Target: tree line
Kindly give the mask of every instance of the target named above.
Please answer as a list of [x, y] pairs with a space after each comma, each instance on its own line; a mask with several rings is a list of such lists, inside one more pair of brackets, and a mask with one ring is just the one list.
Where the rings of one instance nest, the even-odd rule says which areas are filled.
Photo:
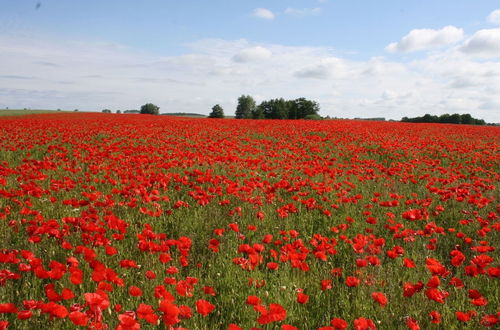
[[423, 115], [425, 116], [410, 118], [404, 116], [401, 120], [402, 122], [421, 123], [449, 123], [456, 124], [479, 125], [486, 125], [486, 122], [482, 119], [478, 119], [474, 118], [469, 114], [460, 114], [456, 113], [454, 114], [444, 114], [439, 116], [427, 114]]
[[[304, 98], [300, 98], [292, 100], [287, 100], [280, 98], [262, 101], [258, 106], [251, 95], [241, 95], [238, 99], [235, 115], [235, 119], [321, 119], [318, 113], [320, 108], [318, 103]], [[224, 110], [217, 104], [212, 109], [209, 118], [224, 118]]]

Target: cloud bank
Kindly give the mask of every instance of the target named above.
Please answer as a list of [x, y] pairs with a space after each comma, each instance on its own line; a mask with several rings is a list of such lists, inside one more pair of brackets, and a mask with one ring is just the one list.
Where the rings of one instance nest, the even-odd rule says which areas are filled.
[[138, 108], [141, 104], [152, 102], [160, 106], [162, 112], [194, 112], [208, 114], [213, 104], [220, 104], [228, 115], [234, 112], [237, 98], [242, 94], [253, 95], [257, 101], [278, 97], [291, 98], [305, 97], [318, 101], [321, 106], [321, 115], [346, 118], [361, 117], [384, 117], [392, 119], [426, 114], [467, 113], [490, 122], [500, 122], [500, 92], [499, 29], [481, 30], [462, 40], [463, 32], [457, 28], [444, 28], [440, 30], [426, 30], [424, 39], [421, 33], [408, 34], [405, 42], [397, 46], [398, 51], [407, 51], [448, 44], [410, 61], [401, 62], [396, 54], [389, 57], [374, 57], [364, 60], [353, 60], [329, 48], [256, 43], [245, 39], [234, 40], [204, 39], [188, 44], [185, 54], [170, 56], [147, 52], [113, 43], [98, 41], [71, 41], [38, 37], [0, 36], [0, 107], [59, 108], [89, 110]]
[[464, 34], [463, 30], [454, 26], [446, 26], [439, 30], [429, 29], [415, 29], [411, 31], [398, 42], [391, 43], [386, 47], [386, 51], [391, 52], [410, 52], [448, 45], [459, 41], [463, 39]]
[[460, 49], [463, 52], [470, 55], [482, 57], [500, 57], [500, 27], [495, 29], [486, 29], [477, 31]]

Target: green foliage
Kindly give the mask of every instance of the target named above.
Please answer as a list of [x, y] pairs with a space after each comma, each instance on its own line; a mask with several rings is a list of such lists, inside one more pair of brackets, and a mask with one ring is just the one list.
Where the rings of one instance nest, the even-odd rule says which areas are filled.
[[103, 108], [102, 113], [111, 113], [111, 110], [109, 109], [104, 109]]
[[212, 111], [209, 115], [208, 117], [211, 118], [224, 118], [224, 112], [222, 107], [218, 104], [216, 104], [216, 105], [212, 107]]
[[264, 108], [260, 105], [256, 107], [252, 113], [252, 119], [265, 119]]
[[461, 115], [456, 113], [451, 115], [449, 114], [444, 114], [440, 116], [433, 115], [427, 114], [421, 117], [416, 117], [412, 118], [404, 117], [400, 120], [403, 122], [422, 123], [449, 123], [456, 124], [479, 125], [486, 125], [486, 122], [482, 119], [478, 119], [474, 118], [469, 114], [463, 114]]
[[318, 119], [322, 118], [318, 115], [319, 109], [319, 104], [314, 101], [308, 100], [304, 98], [300, 98], [293, 100], [286, 100], [282, 98], [274, 99], [264, 101], [256, 108], [252, 114], [252, 118], [257, 119], [309, 119]]
[[266, 119], [288, 119], [288, 115], [290, 106], [290, 102], [282, 98], [278, 99], [272, 99], [268, 101], [264, 101], [258, 106]]
[[309, 120], [319, 120], [323, 119], [320, 115], [316, 114], [309, 114], [305, 116], [304, 119]]
[[238, 103], [237, 108], [235, 114], [235, 118], [238, 119], [247, 119], [252, 118], [252, 113], [255, 109], [256, 105], [255, 101], [251, 96], [247, 95], [241, 95], [238, 99]]
[[304, 119], [310, 115], [315, 115], [319, 116], [318, 113], [320, 108], [318, 103], [314, 101], [308, 100], [304, 98], [299, 98], [289, 102], [291, 102], [289, 119]]
[[159, 107], [151, 103], [147, 103], [147, 104], [141, 106], [140, 114], [147, 114], [158, 115], [159, 113]]

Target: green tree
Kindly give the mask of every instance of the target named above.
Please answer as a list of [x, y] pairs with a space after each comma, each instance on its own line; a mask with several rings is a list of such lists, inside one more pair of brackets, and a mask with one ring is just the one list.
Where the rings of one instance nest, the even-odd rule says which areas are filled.
[[443, 115], [439, 116], [439, 123], [449, 123], [450, 121], [450, 115], [446, 113], [447, 114], [441, 114]]
[[255, 109], [256, 105], [255, 101], [251, 96], [247, 95], [241, 95], [238, 99], [238, 103], [235, 114], [235, 118], [240, 119], [247, 119], [252, 118], [252, 113]]
[[102, 113], [111, 113], [111, 110], [109, 109], [104, 109], [103, 108]]
[[449, 121], [450, 123], [459, 124], [461, 123], [461, 116], [458, 113], [450, 115], [450, 121]]
[[473, 118], [473, 124], [476, 125], [486, 125], [486, 124], [485, 120], [481, 119], [477, 119]]
[[142, 105], [140, 111], [141, 114], [148, 114], [159, 115], [159, 107], [151, 103], [147, 103], [147, 104]]
[[262, 107], [259, 104], [252, 112], [252, 119], [265, 119], [264, 111]]
[[304, 98], [298, 98], [290, 102], [289, 119], [303, 119], [310, 115], [318, 115], [320, 108], [318, 103]]
[[266, 119], [288, 119], [289, 110], [290, 106], [290, 102], [281, 98], [279, 99], [273, 99], [261, 102], [261, 103], [258, 107], [263, 114]]
[[456, 113], [451, 115], [449, 114], [444, 114], [439, 116], [427, 114], [421, 117], [407, 118], [409, 117], [403, 117], [401, 121], [405, 122], [422, 123], [446, 123], [459, 124], [480, 125], [484, 125], [486, 124], [484, 120], [480, 119], [473, 118], [470, 114], [463, 114], [461, 115]]
[[465, 124], [470, 125], [474, 124], [474, 120], [470, 114], [463, 114], [460, 116], [460, 120], [461, 124]]
[[208, 117], [211, 118], [224, 118], [224, 114], [223, 109], [219, 104], [216, 104], [216, 105], [212, 107], [212, 111], [209, 115]]

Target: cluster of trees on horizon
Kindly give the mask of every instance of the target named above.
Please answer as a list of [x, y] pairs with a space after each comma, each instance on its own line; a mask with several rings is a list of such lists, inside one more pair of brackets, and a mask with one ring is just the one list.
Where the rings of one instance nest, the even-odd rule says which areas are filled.
[[401, 118], [401, 122], [422, 123], [450, 123], [455, 124], [478, 125], [486, 125], [486, 122], [482, 119], [478, 119], [474, 118], [469, 114], [460, 114], [456, 113], [451, 115], [449, 114], [444, 114], [439, 116], [427, 114], [423, 115], [425, 116], [411, 118], [405, 117]]
[[[241, 95], [238, 99], [238, 103], [235, 114], [235, 119], [322, 119], [318, 113], [320, 108], [318, 103], [304, 98], [299, 98], [292, 100], [286, 100], [282, 98], [262, 101], [258, 106], [251, 95]], [[217, 104], [212, 109], [209, 118], [224, 118], [224, 110]]]
[[[323, 119], [318, 113], [320, 108], [318, 103], [302, 97], [292, 100], [287, 100], [280, 98], [262, 101], [258, 106], [251, 95], [241, 95], [238, 99], [235, 115], [235, 119]], [[419, 123], [444, 123], [474, 125], [496, 125], [487, 123], [482, 119], [473, 118], [470, 114], [456, 114], [443, 114], [439, 116], [435, 115], [426, 114], [420, 117], [403, 117], [400, 122]], [[126, 110], [122, 113], [134, 113], [159, 115], [159, 107], [151, 103], [148, 103], [141, 106], [140, 110]], [[208, 118], [225, 118], [224, 109], [218, 104], [213, 106]], [[364, 120], [385, 120], [385, 118], [367, 118]], [[102, 113], [111, 113], [112, 111], [108, 109], [103, 109]], [[205, 116], [197, 114], [188, 114], [190, 115]], [[115, 113], [121, 113], [118, 109]], [[364, 118], [354, 118], [358, 120]], [[174, 113], [180, 115], [181, 113]]]

